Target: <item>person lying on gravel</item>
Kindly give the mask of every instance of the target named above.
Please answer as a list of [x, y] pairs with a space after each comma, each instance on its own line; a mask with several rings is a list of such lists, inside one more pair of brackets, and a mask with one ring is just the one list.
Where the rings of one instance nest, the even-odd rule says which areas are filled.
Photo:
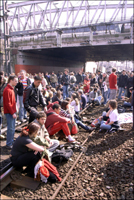
[[65, 117], [62, 117], [59, 115], [61, 108], [59, 104], [54, 104], [51, 109], [51, 106], [47, 112], [47, 117], [45, 125], [48, 131], [49, 135], [53, 135], [61, 130], [62, 130], [64, 134], [65, 134], [68, 139], [68, 142], [73, 143], [77, 142], [76, 141], [71, 135], [68, 125], [69, 122], [70, 124], [70, 119]]
[[[39, 126], [39, 125], [33, 122], [28, 125], [27, 130], [23, 129], [20, 135], [15, 141], [13, 145], [13, 147], [11, 151], [11, 156], [10, 158], [12, 163], [14, 167], [18, 168], [22, 168], [23, 166], [27, 166], [28, 170], [29, 168], [30, 173], [29, 175], [33, 177], [34, 177], [34, 168], [37, 162], [41, 159], [41, 154], [39, 153], [44, 151], [44, 147], [37, 144], [30, 139], [33, 137], [33, 134], [37, 133], [40, 127]], [[34, 151], [28, 151], [29, 148], [33, 150]]]
[[40, 126], [38, 133], [38, 137], [39, 136], [46, 139], [48, 141], [49, 145], [49, 146], [48, 148], [49, 152], [53, 152], [59, 145], [59, 141], [55, 139], [50, 139], [49, 134], [46, 128], [45, 129], [46, 115], [44, 111], [41, 111], [39, 112], [38, 113], [35, 120], [33, 121], [36, 123]]
[[106, 117], [108, 117], [110, 118], [106, 121], [103, 120], [105, 116], [101, 116], [98, 118], [98, 124], [100, 124], [100, 129], [103, 130], [101, 129], [110, 130], [112, 128], [118, 129], [119, 128], [118, 119], [117, 103], [117, 101], [115, 100], [110, 100], [108, 104], [109, 106], [109, 110], [106, 114]]

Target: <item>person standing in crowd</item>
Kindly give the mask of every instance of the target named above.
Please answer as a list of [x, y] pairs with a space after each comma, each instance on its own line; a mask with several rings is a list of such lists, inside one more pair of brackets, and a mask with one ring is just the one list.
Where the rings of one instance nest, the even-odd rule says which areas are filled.
[[78, 85], [83, 82], [82, 77], [82, 72], [80, 70], [76, 76], [76, 84], [78, 84]]
[[19, 119], [22, 123], [23, 121], [23, 119], [27, 119], [27, 115], [26, 110], [24, 107], [23, 100], [23, 92], [27, 86], [29, 86], [31, 83], [30, 79], [26, 77], [26, 72], [25, 70], [21, 70], [20, 72], [20, 76], [18, 78], [18, 82], [15, 88], [16, 90], [17, 88], [17, 100], [19, 107]]
[[84, 93], [89, 93], [90, 85], [90, 83], [89, 74], [86, 74], [86, 76], [84, 80], [84, 88], [83, 89]]
[[70, 79], [69, 74], [68, 76], [69, 70], [68, 69], [64, 69], [64, 74], [63, 74], [61, 82], [63, 86], [63, 99], [66, 99], [64, 98], [69, 97], [68, 90], [70, 83]]
[[30, 113], [29, 122], [29, 123], [33, 121], [36, 117], [37, 113], [38, 114], [37, 110], [37, 106], [41, 104], [44, 108], [44, 112], [45, 111], [47, 110], [46, 105], [46, 103], [44, 101], [43, 96], [41, 92], [38, 87], [39, 87], [40, 84], [42, 80], [39, 76], [35, 76], [34, 78], [34, 82], [29, 86], [25, 89], [24, 96], [24, 106], [26, 110]]
[[75, 77], [73, 72], [70, 72], [70, 88], [73, 88], [76, 82], [76, 77]]
[[116, 72], [116, 68], [112, 68], [112, 72], [109, 77], [109, 83], [110, 91], [110, 95], [109, 100], [116, 99], [116, 95], [118, 87], [117, 86], [117, 75], [115, 74]]
[[0, 129], [2, 126], [2, 114], [3, 100], [3, 92], [7, 84], [5, 83], [4, 78], [1, 74], [0, 76]]
[[57, 76], [58, 78], [58, 84], [61, 84], [61, 80], [63, 75], [63, 72], [59, 72], [59, 75]]
[[130, 74], [130, 77], [128, 77], [127, 88], [127, 96], [128, 98], [132, 95], [131, 94], [129, 90], [130, 87], [133, 87], [134, 83], [133, 75], [134, 75], [132, 71]]
[[126, 72], [127, 71], [123, 70], [121, 76], [120, 74], [118, 83], [119, 91], [118, 100], [121, 100], [121, 96], [126, 96], [127, 87], [128, 79], [128, 75], [127, 77]]
[[48, 74], [48, 72], [46, 72], [44, 77], [45, 77], [46, 80], [49, 86], [50, 83], [50, 78]]
[[100, 70], [99, 69], [97, 75], [98, 73], [97, 77], [99, 77], [97, 79], [99, 87], [101, 88], [102, 80], [102, 75]]
[[105, 73], [104, 72], [102, 76], [104, 77], [102, 79], [101, 92], [104, 100], [103, 105], [105, 106], [107, 102], [108, 96], [109, 80], [109, 78], [107, 74]]
[[43, 73], [39, 73], [39, 77], [40, 76], [42, 80], [41, 85], [44, 90], [46, 87], [46, 85], [48, 85], [46, 78], [45, 78]]
[[14, 88], [16, 85], [18, 81], [18, 78], [15, 76], [10, 76], [8, 80], [8, 83], [3, 92], [3, 101], [4, 113], [6, 117], [7, 123], [7, 136], [6, 147], [10, 149], [12, 148], [13, 143], [14, 139], [15, 125], [15, 120], [17, 116], [16, 115], [16, 102], [15, 97]]
[[97, 83], [95, 74], [94, 73], [91, 75], [90, 86], [92, 86]]
[[52, 87], [55, 88], [56, 88], [56, 84], [58, 83], [58, 79], [56, 73], [55, 75], [53, 70], [52, 73], [50, 76], [50, 82]]

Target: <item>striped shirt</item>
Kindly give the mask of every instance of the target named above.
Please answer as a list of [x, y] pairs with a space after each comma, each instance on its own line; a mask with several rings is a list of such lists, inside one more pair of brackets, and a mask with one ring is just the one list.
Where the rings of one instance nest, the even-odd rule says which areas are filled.
[[66, 111], [61, 108], [61, 110], [59, 114], [60, 116], [70, 118], [71, 120], [71, 115], [66, 112]]
[[23, 85], [23, 89], [25, 89], [27, 86], [27, 79], [22, 79], [21, 81]]

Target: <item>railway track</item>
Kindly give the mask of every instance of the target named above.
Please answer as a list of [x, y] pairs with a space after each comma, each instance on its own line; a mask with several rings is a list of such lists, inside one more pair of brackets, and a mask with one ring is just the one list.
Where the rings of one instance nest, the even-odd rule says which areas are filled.
[[[9, 163], [4, 166], [4, 167], [0, 169], [0, 191], [1, 191], [13, 180], [12, 178], [12, 174], [15, 170], [15, 169], [10, 161]], [[67, 179], [69, 175], [73, 169], [76, 164], [83, 153], [83, 151], [82, 151], [73, 165], [65, 177], [60, 185], [56, 191], [56, 192], [53, 197], [50, 198], [54, 199], [60, 190], [60, 189]], [[26, 125], [27, 123], [26, 121], [25, 123], [18, 125], [17, 125], [15, 129], [17, 130], [17, 129], [22, 127]], [[82, 146], [86, 143], [87, 140], [88, 142], [88, 138], [86, 138], [84, 142], [83, 141]], [[4, 128], [3, 132], [3, 134], [5, 130]]]
[[[59, 183], [52, 184], [48, 182], [47, 184], [41, 183], [35, 191], [29, 189], [25, 189], [25, 187], [21, 189], [16, 189], [12, 191], [12, 186], [6, 187], [2, 192], [2, 194], [12, 197], [16, 199], [22, 198], [23, 199], [34, 199], [40, 198], [41, 200], [48, 199], [87, 199], [117, 199], [117, 197], [123, 198], [123, 194], [120, 193], [120, 188], [124, 186], [120, 183], [123, 179], [123, 183], [128, 185], [121, 191], [126, 191], [125, 195], [126, 199], [133, 199], [132, 196], [133, 179], [131, 178], [133, 173], [133, 163], [132, 156], [133, 140], [132, 142], [133, 133], [129, 130], [131, 125], [128, 125], [125, 130], [110, 134], [100, 133], [96, 130], [90, 134], [80, 129], [79, 135], [75, 135], [78, 141], [81, 141], [82, 146], [86, 147], [86, 153], [82, 152], [76, 151], [69, 161], [64, 165], [59, 166], [58, 171], [63, 180]], [[89, 119], [92, 117], [97, 118], [101, 113], [104, 108], [100, 108], [97, 113], [97, 109], [93, 108], [92, 113], [83, 117], [88, 117]], [[130, 194], [126, 192], [130, 190]]]
[[[10, 161], [9, 157], [8, 159], [1, 161], [0, 166], [0, 191], [2, 191], [13, 179], [12, 180], [11, 175], [15, 169]], [[17, 130], [22, 128], [23, 126], [27, 125], [27, 121], [25, 119], [24, 123], [18, 122], [15, 127], [15, 131], [17, 131]], [[2, 129], [1, 130], [1, 135], [5, 135], [3, 136], [7, 135], [5, 134], [7, 130], [7, 127], [6, 127]], [[2, 145], [2, 140], [1, 143]], [[2, 149], [2, 146], [1, 147]]]

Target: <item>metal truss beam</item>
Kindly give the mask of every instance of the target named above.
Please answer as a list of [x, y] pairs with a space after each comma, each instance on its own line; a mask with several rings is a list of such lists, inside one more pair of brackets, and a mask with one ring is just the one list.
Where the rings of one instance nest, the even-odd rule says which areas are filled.
[[[51, 31], [57, 29], [55, 28], [73, 27], [93, 24], [103, 22], [119, 21], [119, 19], [117, 20], [118, 13], [122, 13], [120, 21], [128, 19], [127, 18], [127, 14], [126, 9], [133, 8], [133, 4], [129, 4], [126, 0], [120, 0], [115, 4], [107, 4], [107, 1], [105, 0], [105, 2], [101, 0], [94, 5], [90, 5], [91, 0], [87, 0], [75, 1], [75, 7], [73, 1], [69, 0], [59, 1], [47, 0], [49, 1], [39, 0], [40, 1], [34, 0], [36, 1], [28, 1], [17, 3], [13, 3], [8, 5], [9, 14], [8, 19], [10, 25], [9, 28], [10, 32], [23, 31], [34, 29], [42, 29], [46, 31]], [[109, 9], [113, 11], [109, 13]]]

